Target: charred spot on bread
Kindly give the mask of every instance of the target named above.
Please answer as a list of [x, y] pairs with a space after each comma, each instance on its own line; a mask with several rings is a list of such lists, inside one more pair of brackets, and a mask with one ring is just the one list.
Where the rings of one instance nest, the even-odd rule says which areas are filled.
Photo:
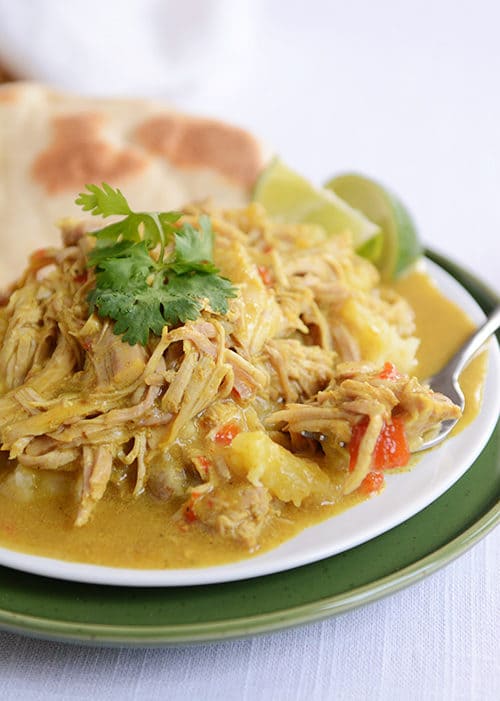
[[56, 117], [52, 121], [53, 139], [50, 145], [37, 156], [32, 166], [33, 178], [50, 194], [56, 194], [67, 191], [73, 191], [88, 182], [115, 181], [141, 172], [147, 165], [147, 159], [134, 147], [119, 148], [103, 138], [102, 131], [105, 121], [104, 115], [94, 112], [82, 112]]
[[261, 151], [258, 142], [245, 130], [210, 119], [165, 113], [145, 120], [135, 129], [134, 136], [138, 143], [149, 152], [166, 158], [174, 165], [181, 168], [210, 168], [245, 188], [251, 188], [255, 181], [262, 167]]

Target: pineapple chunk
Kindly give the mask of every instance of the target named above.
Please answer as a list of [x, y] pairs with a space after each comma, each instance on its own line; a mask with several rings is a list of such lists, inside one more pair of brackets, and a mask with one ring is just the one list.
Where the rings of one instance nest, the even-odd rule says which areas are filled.
[[328, 477], [314, 461], [304, 458], [300, 458], [276, 443], [265, 433], [261, 431], [239, 433], [226, 449], [225, 458], [231, 470], [236, 474], [242, 477], [246, 477], [253, 485], [267, 487], [272, 495], [285, 502], [291, 501], [296, 506], [300, 506], [304, 498], [314, 495], [327, 497], [331, 491], [331, 485]]
[[362, 359], [380, 366], [389, 359], [402, 372], [411, 373], [416, 364], [415, 356], [418, 345], [417, 339], [413, 336], [402, 338], [396, 327], [392, 325], [377, 311], [366, 306], [352, 297], [344, 304], [340, 310], [339, 316], [349, 331], [359, 343], [360, 355]]

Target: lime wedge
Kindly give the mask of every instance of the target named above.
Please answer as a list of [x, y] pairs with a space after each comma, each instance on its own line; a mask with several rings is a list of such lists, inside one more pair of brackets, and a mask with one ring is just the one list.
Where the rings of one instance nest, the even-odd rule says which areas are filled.
[[[406, 208], [395, 195], [378, 183], [366, 177], [356, 174], [344, 174], [336, 177], [329, 181], [325, 186], [352, 206], [365, 214], [368, 218], [379, 226], [382, 232], [381, 250], [376, 263], [384, 280], [396, 279], [421, 256], [422, 250], [415, 224]], [[376, 260], [361, 249], [357, 252]]]
[[352, 207], [331, 190], [316, 188], [303, 177], [291, 170], [278, 159], [274, 159], [260, 176], [254, 188], [253, 199], [263, 205], [271, 216], [279, 220], [292, 223], [308, 223], [321, 225], [328, 233], [335, 234], [348, 230], [352, 233], [355, 248], [360, 251], [364, 246], [373, 255], [378, 250], [376, 240], [381, 241], [380, 229], [362, 213]]

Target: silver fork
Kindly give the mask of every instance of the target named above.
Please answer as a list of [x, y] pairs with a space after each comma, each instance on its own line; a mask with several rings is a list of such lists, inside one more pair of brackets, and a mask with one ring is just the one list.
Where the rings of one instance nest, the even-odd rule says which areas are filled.
[[[497, 306], [484, 323], [475, 331], [442, 369], [427, 381], [431, 389], [448, 397], [463, 410], [465, 405], [465, 398], [459, 383], [460, 375], [476, 353], [492, 334], [496, 332], [500, 326], [500, 306]], [[421, 444], [414, 452], [418, 452], [433, 447], [443, 441], [456, 424], [459, 419], [444, 420], [437, 435]]]

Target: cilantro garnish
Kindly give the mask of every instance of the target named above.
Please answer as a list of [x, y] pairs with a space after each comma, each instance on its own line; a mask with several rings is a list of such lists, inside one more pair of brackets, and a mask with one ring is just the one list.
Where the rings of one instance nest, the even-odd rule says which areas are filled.
[[150, 333], [160, 336], [164, 325], [170, 326], [198, 318], [206, 300], [214, 312], [225, 314], [228, 310], [228, 299], [236, 296], [236, 291], [229, 280], [219, 275], [213, 261], [213, 233], [209, 216], [199, 216], [199, 230], [188, 223], [178, 223], [182, 215], [177, 212], [133, 212], [121, 191], [103, 183], [101, 188], [95, 185], [86, 185], [87, 192], [81, 193], [75, 202], [85, 211], [105, 217], [124, 214], [124, 218], [91, 233], [96, 239], [96, 245], [88, 257], [89, 265], [95, 267], [96, 286], [87, 297], [92, 312], [95, 308], [101, 317], [109, 317], [115, 321], [114, 332], [131, 345], [138, 343], [146, 345]]

